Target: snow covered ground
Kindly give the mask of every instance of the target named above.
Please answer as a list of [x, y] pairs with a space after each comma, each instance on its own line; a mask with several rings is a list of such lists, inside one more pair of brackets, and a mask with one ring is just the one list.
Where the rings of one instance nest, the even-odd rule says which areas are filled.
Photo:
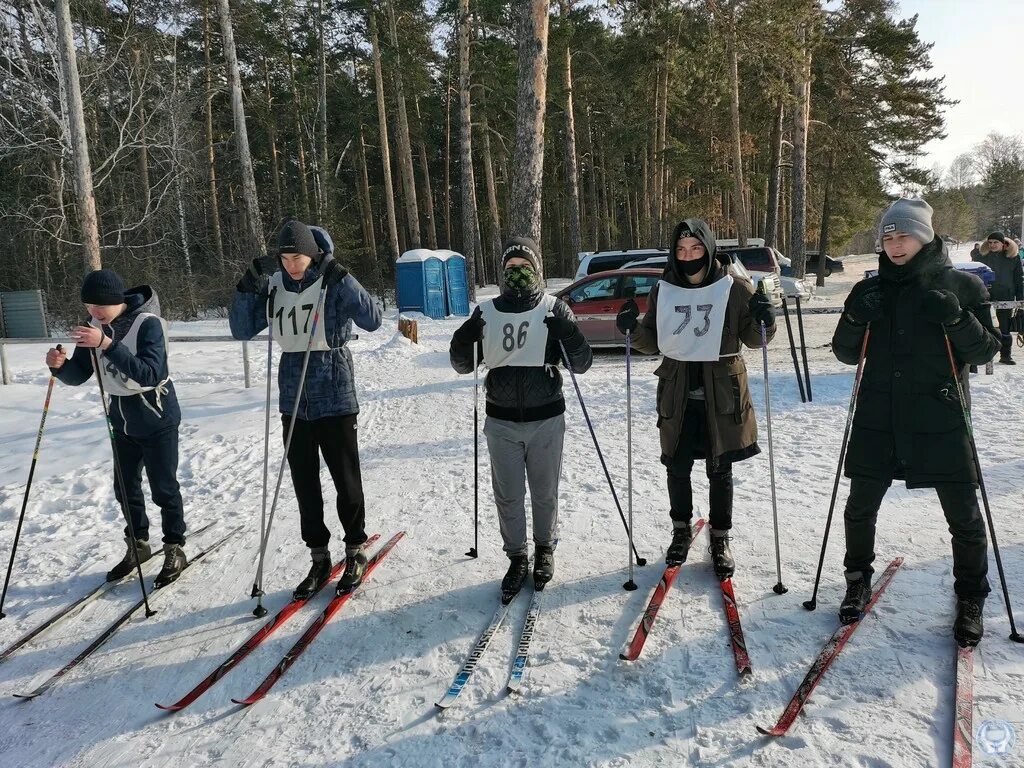
[[[441, 715], [434, 707], [497, 604], [497, 582], [505, 567], [489, 490], [486, 448], [481, 441], [480, 559], [463, 556], [472, 541], [472, 377], [456, 377], [447, 360], [448, 339], [460, 320], [421, 321], [419, 346], [399, 337], [393, 312], [382, 328], [352, 343], [358, 378], [363, 471], [370, 531], [409, 534], [263, 702], [243, 711], [229, 702], [253, 689], [328, 599], [324, 593], [187, 711], [169, 717], [152, 706], [184, 694], [256, 627], [250, 598], [259, 534], [265, 368], [260, 345], [254, 347], [255, 386], [243, 389], [239, 344], [179, 344], [172, 347], [172, 368], [184, 414], [180, 476], [190, 529], [213, 521], [215, 529], [189, 540], [189, 553], [238, 524], [245, 530], [153, 601], [157, 616], [132, 620], [100, 651], [35, 702], [0, 701], [0, 766], [442, 766], [568, 765], [949, 766], [954, 667], [952, 574], [948, 534], [934, 492], [893, 487], [882, 506], [878, 539], [879, 566], [898, 555], [907, 563], [821, 684], [788, 737], [768, 743], [753, 728], [773, 723], [831, 630], [843, 588], [841, 572], [843, 482], [816, 613], [806, 612], [852, 384], [852, 369], [836, 362], [826, 347], [836, 316], [807, 316], [814, 402], [801, 405], [783, 327], [771, 350], [771, 383], [786, 595], [777, 596], [767, 453], [736, 466], [735, 588], [755, 674], [742, 684], [735, 674], [720, 597], [702, 537], [665, 604], [641, 660], [631, 664], [618, 659], [659, 577], [670, 530], [654, 415], [654, 358], [634, 358], [634, 493], [637, 548], [651, 563], [635, 572], [640, 590], [625, 593], [625, 537], [571, 386], [566, 388], [568, 433], [562, 485], [561, 540], [524, 692], [511, 698], [503, 690], [527, 601], [517, 602], [458, 705]], [[122, 553], [120, 516], [111, 489], [109, 451], [95, 384], [55, 391], [0, 639], [4, 647], [59, 607], [89, 590]], [[1018, 622], [1024, 620], [1024, 519], [1021, 515], [1024, 367], [997, 366], [995, 375], [972, 377], [978, 442]], [[15, 384], [0, 388], [0, 557], [7, 562], [48, 377], [41, 346], [8, 347]], [[986, 608], [988, 635], [976, 655], [975, 720], [1004, 719], [1018, 730], [1015, 752], [996, 759], [974, 749], [977, 765], [1024, 766], [1024, 649], [1007, 641], [1009, 625], [997, 591]], [[25, 691], [70, 659], [139, 594], [129, 582], [0, 665], [0, 694]], [[621, 497], [625, 499], [624, 357], [603, 351], [579, 382]], [[276, 612], [307, 568], [290, 481], [286, 476], [268, 553], [266, 606]], [[872, 258], [851, 258], [814, 304], [835, 306]], [[746, 353], [759, 421], [764, 417], [760, 353]], [[226, 333], [224, 321], [175, 324], [171, 334]], [[700, 510], [706, 510], [706, 479], [694, 471]], [[280, 458], [280, 422], [274, 419], [272, 468]]]

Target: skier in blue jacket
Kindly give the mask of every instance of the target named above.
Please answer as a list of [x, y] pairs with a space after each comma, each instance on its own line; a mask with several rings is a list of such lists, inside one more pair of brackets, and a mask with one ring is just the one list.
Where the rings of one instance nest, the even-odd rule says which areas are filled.
[[[62, 350], [49, 349], [45, 361], [59, 381], [77, 387], [93, 375], [92, 349], [96, 349], [106, 394], [110, 396], [110, 414], [117, 460], [115, 467], [115, 496], [132, 520], [132, 527], [125, 526], [126, 556], [107, 573], [107, 581], [117, 581], [134, 570], [136, 561], [144, 562], [152, 557], [141, 479], [144, 466], [154, 502], [160, 506], [165, 562], [154, 584], [159, 588], [177, 579], [187, 562], [183, 549], [186, 529], [177, 474], [180, 410], [168, 368], [166, 332], [155, 292], [147, 285], [127, 290], [120, 276], [110, 269], [92, 271], [85, 279], [80, 294], [90, 316], [89, 324], [78, 326], [70, 331], [77, 347], [69, 359]], [[122, 472], [127, 499], [122, 498], [117, 472]]]
[[[327, 581], [332, 567], [328, 546], [331, 534], [324, 521], [323, 497], [320, 482], [320, 453], [326, 462], [337, 490], [337, 512], [345, 533], [346, 569], [337, 585], [340, 593], [360, 584], [368, 561], [362, 547], [366, 540], [365, 509], [358, 452], [357, 419], [359, 408], [356, 396], [352, 355], [347, 347], [353, 323], [370, 332], [381, 326], [381, 309], [358, 282], [332, 255], [333, 243], [325, 230], [291, 219], [284, 223], [278, 238], [278, 259], [255, 258], [238, 283], [230, 314], [231, 335], [240, 340], [251, 339], [273, 321], [273, 337], [282, 350], [278, 368], [279, 407], [286, 436], [298, 393], [303, 361], [312, 331], [314, 335], [293, 435], [287, 458], [299, 506], [301, 535], [311, 554], [312, 568], [293, 593], [296, 600], [310, 597]], [[313, 318], [322, 288], [326, 291], [315, 333]]]

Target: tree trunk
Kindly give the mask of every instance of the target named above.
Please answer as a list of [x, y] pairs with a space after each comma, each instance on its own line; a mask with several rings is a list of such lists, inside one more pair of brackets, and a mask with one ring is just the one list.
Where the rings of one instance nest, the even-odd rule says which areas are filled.
[[589, 104], [584, 110], [585, 124], [584, 136], [586, 140], [586, 152], [588, 159], [587, 188], [587, 195], [589, 202], [588, 228], [591, 238], [590, 247], [596, 251], [600, 249], [600, 242], [599, 229], [601, 216], [599, 211], [596, 176], [597, 168], [591, 126], [592, 122]]
[[736, 32], [736, 10], [735, 1], [730, 4], [730, 14], [727, 24], [727, 43], [729, 63], [729, 73], [731, 97], [730, 101], [733, 147], [732, 159], [733, 169], [733, 206], [739, 246], [746, 247], [749, 234], [748, 222], [744, 198], [742, 144], [742, 137], [740, 124], [738, 58]]
[[372, 9], [368, 13], [368, 25], [371, 39], [380, 141], [384, 182], [384, 191], [389, 241], [392, 262], [401, 255], [399, 244], [396, 218], [389, 143], [380, 50], [375, 15]]
[[566, 261], [571, 265], [582, 249], [582, 234], [576, 149], [575, 126], [572, 91], [573, 85], [571, 66], [571, 50], [567, 45], [565, 67], [565, 116], [566, 120], [565, 135], [565, 146], [566, 160], [565, 165], [568, 203], [569, 233], [569, 250], [571, 259]]
[[182, 159], [183, 152], [180, 143], [176, 111], [179, 105], [177, 83], [177, 58], [175, 54], [172, 75], [172, 99], [169, 111], [172, 133], [172, 156], [175, 164], [174, 183], [180, 237], [185, 276], [185, 298], [189, 317], [194, 317], [196, 309], [195, 292], [195, 283], [192, 266], [191, 254], [188, 239], [188, 232], [182, 188], [182, 178], [186, 164]]
[[433, 197], [426, 143], [423, 134], [423, 125], [417, 96], [415, 103], [419, 132], [419, 147], [421, 174], [423, 179], [426, 210], [426, 216], [428, 247], [436, 250], [438, 246]]
[[74, 183], [79, 224], [82, 240], [85, 273], [102, 268], [97, 217], [88, 144], [69, 4], [69, 0], [55, 0], [55, 9], [58, 55], [68, 103], [68, 126], [74, 174]]
[[[205, 86], [206, 90], [204, 102], [206, 141], [206, 153], [211, 227], [214, 240], [218, 275], [223, 276], [226, 272], [226, 262], [220, 223], [220, 216], [217, 187], [216, 168], [213, 128], [213, 89], [210, 22], [209, 17], [209, 0], [204, 0], [203, 9], [204, 58], [205, 66]], [[275, 216], [275, 221], [279, 215], [279, 211]]]
[[458, 38], [459, 42], [459, 93], [460, 115], [460, 159], [462, 206], [462, 229], [463, 251], [466, 261], [468, 275], [467, 280], [470, 301], [476, 301], [476, 265], [475, 252], [477, 237], [477, 218], [474, 175], [472, 161], [470, 82], [470, 29], [469, 0], [459, 0]]
[[273, 194], [272, 207], [273, 219], [276, 227], [282, 220], [282, 198], [281, 167], [278, 146], [278, 138], [276, 128], [276, 118], [273, 108], [273, 99], [269, 76], [269, 65], [266, 58], [263, 59], [266, 110], [268, 116], [267, 121], [268, 138], [270, 146], [272, 179], [273, 183]]
[[805, 275], [806, 262], [805, 247], [806, 230], [807, 134], [809, 115], [811, 54], [806, 42], [806, 27], [801, 29], [801, 43], [803, 47], [800, 66], [796, 79], [796, 106], [794, 112], [793, 135], [792, 210], [790, 255], [794, 276], [801, 280]]
[[364, 266], [368, 275], [373, 275], [376, 279], [377, 271], [377, 255], [373, 219], [372, 201], [370, 193], [363, 127], [360, 123], [359, 132], [359, 191], [362, 202], [363, 212], [363, 223], [365, 243], [367, 249], [364, 261]]
[[544, 145], [544, 124], [546, 101], [547, 50], [549, 11], [549, 0], [522, 0], [520, 18], [515, 160], [513, 164], [512, 191], [509, 215], [509, 234], [513, 236], [528, 236], [539, 244], [541, 240], [541, 210]]
[[135, 74], [133, 88], [139, 89], [133, 95], [137, 102], [138, 149], [136, 159], [140, 197], [139, 206], [147, 241], [144, 251], [146, 255], [146, 269], [151, 283], [156, 276], [152, 245], [156, 239], [150, 216], [150, 210], [152, 201], [149, 168], [149, 160], [146, 125], [145, 96], [142, 89], [142, 58], [140, 48], [132, 47], [131, 56]]
[[669, 235], [666, 231], [667, 205], [666, 207], [668, 166], [667, 159], [667, 124], [668, 102], [669, 72], [669, 50], [666, 44], [662, 71], [658, 112], [659, 116], [658, 129], [658, 142], [656, 171], [658, 175], [658, 191], [655, 209], [657, 238], [655, 242], [660, 243]]
[[391, 42], [395, 53], [395, 65], [392, 71], [397, 102], [398, 152], [399, 167], [403, 190], [407, 223], [409, 249], [419, 248], [421, 244], [418, 207], [410, 133], [405, 99], [401, 60], [393, 2], [388, 0], [385, 4], [387, 10]]
[[824, 188], [824, 194], [818, 252], [818, 262], [816, 280], [816, 286], [823, 287], [825, 283], [826, 254], [829, 244], [829, 226], [831, 215], [831, 204], [834, 168], [834, 151], [830, 148]]
[[500, 272], [500, 265], [502, 249], [502, 237], [498, 202], [491, 149], [488, 123], [485, 116], [481, 123], [481, 132], [483, 137], [485, 182], [487, 191], [488, 206], [490, 210], [491, 256], [492, 271], [497, 276]]
[[765, 233], [764, 237], [766, 246], [775, 247], [778, 239], [778, 225], [779, 221], [781, 174], [784, 104], [783, 96], [779, 95], [777, 102], [770, 141], [771, 165], [768, 182], [768, 192]]
[[294, 58], [292, 54], [292, 47], [291, 34], [288, 25], [288, 15], [286, 11], [282, 16], [281, 22], [282, 40], [286, 51], [289, 79], [289, 87], [292, 94], [292, 112], [296, 144], [302, 209], [304, 222], [311, 222], [310, 198], [308, 184], [306, 159], [303, 136], [303, 128], [301, 118], [301, 102], [295, 75]]
[[328, 188], [330, 177], [328, 161], [328, 135], [326, 54], [324, 0], [318, 0], [319, 67], [318, 80], [319, 102], [318, 117], [319, 159], [317, 171], [317, 183], [318, 195], [317, 199], [318, 221], [324, 223], [329, 199]]
[[445, 97], [446, 105], [445, 132], [444, 167], [445, 245], [447, 249], [452, 250], [451, 219], [451, 94], [450, 69], [449, 72]]
[[245, 229], [247, 236], [242, 248], [242, 253], [260, 255], [265, 252], [265, 244], [259, 208], [252, 161], [248, 140], [240, 71], [238, 63], [228, 0], [217, 0], [222, 32], [223, 45], [232, 100], [232, 107], [237, 149], [241, 170], [242, 193], [245, 216]]

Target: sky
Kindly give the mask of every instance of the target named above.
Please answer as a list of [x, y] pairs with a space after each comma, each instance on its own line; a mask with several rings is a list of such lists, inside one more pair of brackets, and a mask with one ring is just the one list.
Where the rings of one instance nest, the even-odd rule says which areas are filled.
[[934, 43], [931, 55], [934, 74], [945, 76], [946, 97], [960, 101], [945, 113], [947, 138], [927, 144], [920, 166], [930, 169], [937, 163], [946, 169], [957, 155], [970, 150], [990, 132], [1024, 135], [1024, 0], [898, 0], [902, 18], [919, 15], [917, 29], [922, 40]]

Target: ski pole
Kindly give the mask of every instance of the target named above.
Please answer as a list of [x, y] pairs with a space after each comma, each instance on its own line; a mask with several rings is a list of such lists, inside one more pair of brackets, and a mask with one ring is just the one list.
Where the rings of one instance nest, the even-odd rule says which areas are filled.
[[778, 582], [772, 590], [777, 594], [785, 594], [788, 590], [783, 583], [781, 571], [781, 560], [774, 463], [772, 427], [770, 399], [768, 353], [766, 327], [761, 321], [760, 328], [764, 375], [764, 385], [765, 407], [770, 477], [777, 571]]
[[[3, 608], [11, 576], [21, 532], [40, 449], [40, 447], [53, 389], [56, 378], [55, 374], [50, 375], [40, 423], [36, 439], [34, 451], [30, 467], [26, 488], [13, 542], [12, 549], [2, 592], [0, 596], [0, 619], [7, 617]], [[63, 351], [62, 345], [58, 344], [56, 348], [58, 352]]]
[[[119, 460], [115, 436], [109, 412], [97, 349], [93, 347], [90, 351], [99, 387], [102, 405], [110, 439], [115, 470], [115, 475], [121, 495], [121, 510], [126, 522], [131, 540], [131, 546], [135, 547], [136, 537], [134, 527], [128, 505], [128, 499], [121, 465]], [[156, 612], [150, 608], [139, 557], [134, 558], [145, 609], [145, 617], [152, 617]]]
[[[263, 473], [261, 523], [261, 543], [266, 537], [267, 502], [268, 492], [270, 417], [272, 382], [273, 330], [274, 305], [277, 287], [271, 291], [268, 300], [268, 335], [267, 358], [265, 424], [265, 439]], [[259, 571], [253, 585], [251, 597], [259, 597], [263, 596], [262, 583], [262, 571]], [[264, 617], [267, 612], [260, 599], [253, 612], [256, 617]]]
[[631, 397], [631, 332], [627, 330], [625, 334], [626, 348], [626, 368], [627, 430], [627, 494], [628, 524], [627, 528], [628, 542], [627, 558], [628, 568], [628, 581], [622, 585], [626, 591], [634, 591], [638, 588], [633, 576], [633, 561], [630, 553], [634, 550], [633, 537], [633, 493], [632, 470], [632, 420]]
[[813, 401], [811, 382], [809, 371], [805, 336], [803, 324], [802, 313], [801, 296], [795, 295], [796, 308], [796, 312], [803, 368], [806, 390], [806, 395], [809, 402]]
[[807, 401], [804, 386], [803, 379], [801, 374], [797, 357], [796, 348], [788, 306], [784, 293], [781, 298], [784, 317], [786, 325], [790, 349], [802, 404]]
[[803, 603], [804, 608], [810, 611], [816, 610], [816, 599], [834, 511], [840, 479], [840, 475], [849, 439], [856, 405], [856, 401], [862, 378], [868, 343], [870, 336], [870, 323], [865, 330], [861, 348], [847, 416], [829, 509], [817, 569], [812, 597]]
[[[565, 365], [569, 372], [584, 416], [594, 444], [599, 459], [620, 517], [628, 534], [629, 526], [624, 514], [600, 448], [593, 425], [590, 419], [580, 388], [563, 343], [560, 339], [559, 344]], [[630, 547], [638, 566], [646, 566], [647, 560], [639, 556], [634, 544], [631, 542]]]
[[474, 402], [473, 411], [474, 433], [473, 443], [474, 467], [474, 544], [465, 555], [474, 558], [478, 558], [478, 530], [479, 508], [479, 474], [478, 445], [479, 441], [478, 432], [478, 397], [479, 393], [478, 356], [477, 342], [473, 342], [474, 381]]
[[1009, 639], [1018, 643], [1024, 643], [1024, 639], [1017, 630], [1012, 611], [1005, 575], [997, 542], [993, 519], [982, 473], [974, 433], [972, 420], [958, 372], [951, 343], [944, 328], [944, 338], [954, 380], [956, 384], [959, 399], [962, 407], [964, 419], [985, 511], [989, 531], [992, 541], [992, 545], [1003, 594], [1011, 631]]
[[299, 407], [304, 387], [304, 383], [314, 337], [320, 320], [320, 315], [328, 288], [325, 281], [319, 295], [304, 356], [294, 405], [288, 427], [285, 443], [285, 450], [280, 464], [265, 532], [261, 540], [260, 551], [256, 582], [259, 586], [257, 597], [257, 605], [253, 612], [257, 616], [265, 615], [266, 611], [262, 604], [263, 589], [262, 585], [265, 554], [277, 504], [284, 470], [290, 448]]

